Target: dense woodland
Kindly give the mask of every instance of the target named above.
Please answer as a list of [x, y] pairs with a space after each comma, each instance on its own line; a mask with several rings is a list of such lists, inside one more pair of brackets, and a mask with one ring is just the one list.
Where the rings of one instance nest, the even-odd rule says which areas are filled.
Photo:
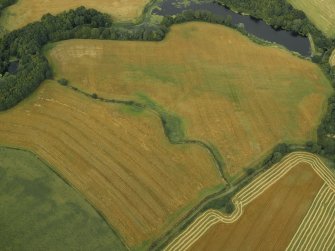
[[[98, 12], [95, 10], [81, 7], [74, 10], [67, 11], [55, 16], [47, 14], [42, 17], [41, 21], [30, 24], [20, 29], [5, 35], [0, 42], [0, 110], [4, 110], [12, 107], [29, 95], [33, 91], [34, 91], [43, 80], [51, 77], [52, 73], [47, 61], [42, 52], [42, 47], [49, 42], [53, 42], [75, 38], [90, 39], [135, 40], [162, 40], [167, 32], [166, 26], [158, 25], [154, 25], [145, 23], [137, 25], [113, 25], [110, 16]], [[19, 67], [17, 74], [9, 74], [8, 69], [11, 60], [19, 60]]]
[[[56, 17], [49, 14], [43, 16], [42, 21], [30, 24], [23, 28], [5, 35], [0, 44], [0, 74], [2, 74], [0, 81], [0, 110], [4, 110], [13, 106], [26, 97], [39, 86], [42, 81], [51, 77], [51, 70], [45, 57], [42, 52], [42, 47], [47, 43], [51, 41], [56, 41], [74, 37], [82, 37], [81, 31], [84, 27], [93, 28], [110, 26], [111, 22], [109, 17], [94, 10], [87, 10], [83, 7], [60, 14]], [[14, 58], [19, 60], [19, 67], [17, 74], [10, 74], [7, 72], [10, 60]]]

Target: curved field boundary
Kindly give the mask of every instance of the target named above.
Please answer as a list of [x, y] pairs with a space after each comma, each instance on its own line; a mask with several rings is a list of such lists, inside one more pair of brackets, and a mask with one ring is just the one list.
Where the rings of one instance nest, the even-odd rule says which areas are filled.
[[320, 190], [308, 212], [298, 229], [286, 250], [288, 251], [299, 250], [334, 250], [335, 246], [335, 193], [328, 185], [324, 184]]
[[335, 178], [333, 174], [316, 155], [304, 152], [296, 152], [290, 154], [281, 162], [275, 165], [269, 170], [262, 174], [236, 194], [232, 200], [236, 208], [233, 214], [229, 215], [226, 215], [217, 210], [209, 210], [201, 215], [184, 231], [163, 250], [168, 251], [179, 250], [186, 250], [194, 243], [211, 227], [217, 223], [221, 222], [224, 223], [232, 223], [238, 220], [243, 213], [243, 208], [280, 179], [299, 163], [308, 163], [313, 169], [324, 181], [327, 188], [335, 194]]
[[113, 104], [118, 104], [122, 105], [136, 107], [134, 108], [146, 109], [152, 112], [158, 116], [161, 120], [164, 132], [170, 143], [175, 145], [182, 144], [194, 144], [199, 146], [205, 149], [211, 156], [214, 162], [215, 166], [221, 177], [223, 181], [227, 183], [230, 187], [229, 175], [224, 171], [224, 162], [220, 154], [215, 147], [210, 144], [200, 140], [194, 139], [190, 139], [184, 138], [177, 141], [172, 138], [167, 132], [166, 125], [167, 120], [159, 109], [156, 108], [149, 105], [130, 100], [111, 99], [105, 98], [99, 96], [93, 97], [93, 94], [88, 93], [71, 85], [64, 86], [71, 89], [71, 90], [81, 94], [91, 99], [106, 103]]

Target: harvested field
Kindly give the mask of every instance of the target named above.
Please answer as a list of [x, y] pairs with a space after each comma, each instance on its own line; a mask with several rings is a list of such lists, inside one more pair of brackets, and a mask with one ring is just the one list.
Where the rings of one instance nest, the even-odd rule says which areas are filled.
[[232, 176], [240, 175], [243, 168], [258, 160], [280, 142], [292, 142], [299, 143], [315, 139], [317, 127], [321, 117], [324, 103], [331, 91], [331, 87], [318, 66], [299, 58], [284, 50], [258, 45], [236, 31], [219, 25], [192, 22], [173, 26], [165, 40], [161, 42], [71, 40], [53, 44], [46, 54], [54, 69], [56, 78], [66, 78], [74, 85], [85, 90], [107, 97], [125, 99], [140, 99], [138, 94], [144, 94], [162, 106], [183, 118], [188, 137], [212, 143], [219, 149], [227, 165], [227, 170]]
[[300, 226], [298, 230], [294, 236], [287, 250], [330, 250], [334, 250], [335, 246], [335, 191], [325, 184], [319, 192], [318, 196], [314, 200], [312, 205]]
[[306, 168], [306, 164], [300, 164], [279, 181], [268, 189], [244, 209], [243, 215], [237, 222], [230, 224], [221, 223], [214, 226], [189, 249], [192, 250], [281, 250], [285, 250], [312, 202], [323, 182], [311, 168]]
[[9, 31], [20, 28], [32, 22], [40, 20], [43, 15], [48, 13], [57, 14], [63, 11], [83, 6], [89, 8], [93, 8], [101, 12], [111, 14], [114, 19], [121, 21], [126, 21], [134, 19], [140, 16], [146, 4], [149, 3], [149, 0], [96, 0], [62, 0], [58, 1], [48, 0], [19, 0], [18, 3], [5, 9], [1, 14], [0, 23], [3, 26]]
[[321, 30], [329, 37], [335, 37], [335, 1], [331, 0], [288, 0], [289, 4], [290, 3], [297, 9], [304, 11], [310, 20]]
[[126, 248], [108, 225], [95, 210], [79, 193], [67, 184], [44, 163], [31, 153], [20, 150], [17, 150], [0, 147], [0, 239], [0, 250], [65, 250], [71, 248], [71, 250], [126, 250]]
[[196, 145], [171, 145], [165, 136], [160, 120], [154, 114], [144, 111], [140, 112], [127, 109], [120, 105], [103, 103], [84, 96], [50, 81], [43, 84], [35, 94], [18, 106], [8, 111], [0, 113], [0, 142], [5, 145], [18, 146], [32, 150], [56, 168], [60, 175], [66, 179], [88, 199], [105, 216], [131, 247], [141, 244], [145, 240], [157, 237], [164, 228], [168, 228], [169, 220], [178, 216], [185, 206], [192, 206], [205, 196], [219, 188], [222, 181], [210, 155], [207, 151]]
[[[319, 189], [309, 191], [311, 184], [309, 183], [304, 183], [305, 188], [301, 187], [299, 181], [302, 177], [305, 182], [304, 175], [309, 172], [309, 169], [319, 176], [318, 181], [323, 180], [327, 187], [335, 192], [335, 179], [334, 175], [323, 163], [319, 158], [311, 154], [298, 152], [291, 154], [282, 161], [274, 166], [269, 170], [259, 176], [235, 195], [233, 199], [236, 208], [232, 215], [225, 215], [216, 210], [208, 210], [200, 216], [184, 231], [167, 246], [165, 250], [187, 250], [195, 243], [201, 247], [204, 247], [203, 238], [208, 245], [212, 241], [206, 240], [214, 235], [215, 230], [218, 224], [226, 230], [220, 232], [218, 229], [216, 236], [219, 240], [219, 244], [214, 244], [213, 250], [222, 249], [232, 250], [241, 249], [246, 249], [241, 246], [237, 247], [231, 247], [228, 245], [237, 245], [242, 244], [250, 247], [254, 244], [239, 240], [239, 235], [232, 238], [231, 234], [236, 232], [235, 228], [240, 229], [246, 227], [244, 223], [248, 221], [248, 228], [253, 226], [249, 224], [248, 209], [249, 207], [254, 208], [252, 212], [260, 214], [256, 217], [264, 217], [265, 223], [268, 219], [271, 224], [281, 218], [280, 214], [287, 217], [287, 207], [281, 206], [284, 204], [291, 205], [290, 209], [292, 214], [301, 212], [295, 206], [299, 207], [305, 206], [305, 212], [300, 215], [300, 220], [295, 221], [296, 225], [293, 229], [297, 230], [300, 223], [309, 208], [305, 205], [313, 201], [313, 196], [309, 198], [309, 202], [303, 203], [304, 192], [315, 195]], [[265, 243], [259, 233], [252, 232], [251, 237], [247, 236], [248, 232], [244, 232], [244, 236], [251, 242], [255, 241], [257, 245], [267, 245], [279, 243], [285, 247], [280, 249], [275, 246], [261, 247], [255, 246], [250, 250], [266, 250], [273, 249], [282, 250], [287, 246], [295, 231], [290, 235], [285, 235], [285, 241], [273, 240], [269, 240], [270, 243]], [[286, 186], [282, 189], [279, 184], [290, 177], [293, 170], [298, 169], [301, 171], [294, 171], [297, 177], [290, 183], [292, 187]], [[272, 211], [272, 216], [267, 215], [268, 211], [269, 205], [279, 211], [276, 213]], [[274, 200], [264, 195], [270, 193], [275, 189], [276, 193]], [[278, 198], [285, 200], [293, 197], [293, 202], [277, 202]], [[296, 218], [288, 217], [287, 224], [292, 224]], [[292, 189], [303, 189], [298, 193], [288, 191]], [[263, 204], [259, 207], [255, 206], [256, 201]], [[260, 224], [257, 228], [261, 229], [269, 226], [264, 226]], [[270, 231], [271, 236], [279, 237], [279, 233], [273, 235]], [[228, 244], [226, 237], [233, 240]], [[283, 230], [279, 225], [276, 231]], [[281, 189], [272, 188], [277, 186]], [[320, 188], [322, 183], [318, 182]], [[285, 231], [291, 230], [288, 227]], [[262, 210], [266, 211], [264, 214]], [[222, 240], [223, 237], [226, 241]], [[304, 168], [304, 170], [299, 169]]]

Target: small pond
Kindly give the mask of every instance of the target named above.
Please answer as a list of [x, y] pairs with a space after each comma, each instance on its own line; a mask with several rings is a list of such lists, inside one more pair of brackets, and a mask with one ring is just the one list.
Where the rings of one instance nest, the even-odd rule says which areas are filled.
[[17, 61], [14, 61], [10, 62], [8, 69], [8, 72], [12, 74], [16, 74], [17, 70], [18, 70], [19, 62]]

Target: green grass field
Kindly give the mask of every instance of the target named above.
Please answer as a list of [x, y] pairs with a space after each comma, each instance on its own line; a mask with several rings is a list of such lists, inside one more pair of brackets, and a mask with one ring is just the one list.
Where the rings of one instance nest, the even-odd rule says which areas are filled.
[[63, 250], [71, 248], [71, 250], [127, 250], [117, 236], [98, 213], [71, 187], [51, 170], [48, 166], [39, 160], [34, 154], [24, 151], [4, 148], [0, 147], [0, 250]]
[[305, 13], [312, 22], [329, 37], [335, 37], [335, 0], [288, 0], [294, 7], [305, 12]]

